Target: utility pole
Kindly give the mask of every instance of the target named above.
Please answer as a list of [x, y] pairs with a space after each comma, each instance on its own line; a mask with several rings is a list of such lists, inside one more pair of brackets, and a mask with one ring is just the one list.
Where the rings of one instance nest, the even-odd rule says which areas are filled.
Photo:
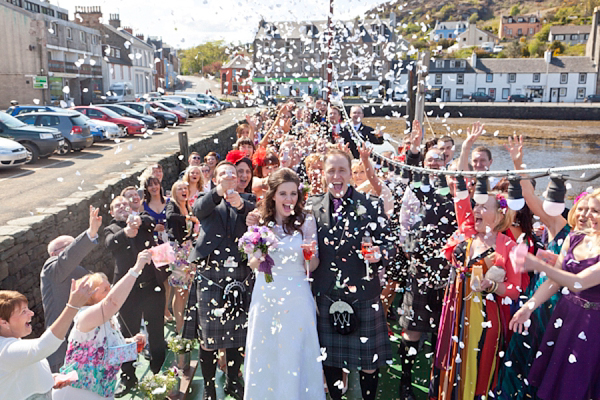
[[329, 4], [330, 4], [328, 17], [327, 28], [328, 35], [327, 54], [326, 72], [327, 78], [327, 85], [325, 89], [327, 92], [327, 96], [326, 100], [328, 107], [331, 101], [332, 91], [332, 74], [333, 70], [332, 61], [332, 55], [333, 33], [332, 19], [333, 13], [333, 0], [329, 0]]
[[[426, 93], [425, 86], [425, 80], [428, 74], [429, 65], [430, 59], [430, 51], [425, 51], [423, 52], [419, 52], [418, 56], [417, 69], [417, 86], [415, 108], [415, 119], [419, 121], [423, 128], [424, 112], [424, 106]], [[423, 136], [425, 131], [423, 129]]]

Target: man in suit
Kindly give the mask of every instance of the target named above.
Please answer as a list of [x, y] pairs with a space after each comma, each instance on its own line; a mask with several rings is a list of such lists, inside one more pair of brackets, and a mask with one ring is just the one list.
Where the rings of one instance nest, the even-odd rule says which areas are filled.
[[356, 105], [351, 107], [350, 113], [351, 123], [355, 130], [356, 130], [363, 140], [368, 141], [374, 144], [384, 144], [384, 139], [382, 134], [378, 132], [374, 132], [374, 128], [364, 125], [362, 121], [365, 115], [361, 106]]
[[[318, 310], [317, 328], [321, 347], [325, 348], [328, 357], [322, 362], [330, 396], [335, 400], [341, 399], [343, 391], [340, 385], [343, 368], [359, 370], [363, 400], [374, 400], [377, 394], [378, 370], [392, 357], [387, 330], [386, 318], [380, 298], [381, 288], [377, 271], [392, 260], [395, 252], [394, 248], [383, 244], [391, 242], [385, 238], [389, 235], [389, 229], [381, 201], [376, 198], [370, 198], [356, 191], [351, 185], [351, 156], [340, 150], [331, 150], [325, 157], [325, 178], [328, 189], [326, 194], [313, 197], [308, 201], [317, 222], [319, 243], [319, 267], [314, 271], [312, 289], [315, 296]], [[358, 321], [358, 327], [350, 332], [340, 332], [332, 322], [343, 320], [343, 314], [336, 314], [336, 307], [331, 307], [334, 303], [338, 305], [340, 300], [349, 305]], [[371, 252], [361, 255], [361, 243], [366, 235], [372, 239]]]
[[[50, 327], [59, 316], [68, 301], [72, 279], [77, 280], [90, 272], [79, 264], [94, 248], [97, 243], [98, 231], [102, 222], [102, 217], [98, 215], [99, 209], [90, 206], [89, 228], [76, 238], [64, 235], [56, 238], [49, 243], [48, 250], [49, 256], [41, 270], [40, 279], [42, 299], [46, 329]], [[67, 341], [64, 341], [56, 352], [47, 358], [52, 372], [57, 374], [64, 361], [67, 348]]]
[[327, 102], [323, 99], [318, 99], [315, 104], [315, 108], [312, 113], [312, 123], [319, 124], [325, 126], [327, 123]]
[[328, 129], [327, 136], [331, 143], [337, 143], [348, 144], [348, 145], [353, 157], [357, 159], [360, 157], [357, 146], [347, 125], [341, 125], [341, 116], [342, 118], [341, 110], [336, 106], [330, 106], [328, 113]]
[[[255, 208], [251, 194], [240, 194], [235, 190], [237, 186], [236, 165], [224, 160], [216, 166], [213, 176], [214, 188], [197, 199], [193, 207], [194, 215], [200, 220], [200, 229], [195, 245], [188, 259], [198, 265], [196, 279], [191, 288], [186, 320], [184, 324], [184, 336], [188, 338], [199, 337], [201, 345], [200, 354], [200, 364], [204, 381], [204, 399], [216, 400], [215, 376], [217, 363], [217, 350], [225, 347], [227, 366], [225, 393], [237, 399], [243, 399], [243, 385], [238, 376], [243, 359], [241, 349], [245, 346], [251, 285], [252, 272], [238, 250], [237, 240], [247, 231], [246, 215]], [[238, 308], [228, 302], [224, 297], [225, 287], [237, 281], [246, 291], [238, 295], [243, 298], [243, 304]]]
[[[165, 289], [163, 285], [168, 275], [164, 269], [157, 269], [152, 262], [145, 266], [135, 285], [120, 310], [121, 331], [125, 337], [131, 337], [139, 333], [142, 317], [147, 324], [149, 348], [151, 357], [150, 368], [154, 374], [159, 372], [165, 359], [166, 345], [164, 338], [164, 325], [163, 312], [165, 305]], [[113, 255], [115, 259], [115, 268], [113, 280], [113, 284], [120, 280], [136, 262], [138, 253], [155, 245], [153, 233], [155, 226], [153, 218], [147, 215], [133, 215], [129, 201], [124, 196], [116, 196], [110, 206], [110, 213], [113, 218], [108, 226], [104, 228], [105, 238], [105, 246]], [[114, 397], [124, 397], [137, 383], [133, 362], [129, 362], [122, 365], [121, 384]]]

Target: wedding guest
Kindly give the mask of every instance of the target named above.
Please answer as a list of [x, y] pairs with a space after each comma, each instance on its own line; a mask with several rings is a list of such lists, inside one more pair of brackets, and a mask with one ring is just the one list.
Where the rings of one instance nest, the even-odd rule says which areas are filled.
[[142, 185], [144, 195], [142, 205], [145, 213], [154, 219], [155, 225], [155, 237], [159, 244], [164, 242], [166, 237], [166, 206], [170, 200], [164, 197], [160, 184], [160, 180], [154, 176], [148, 176]]
[[[205, 193], [211, 190], [213, 185], [212, 182], [212, 178], [211, 171], [210, 167], [207, 164], [204, 163], [200, 164], [200, 168], [202, 176], [203, 188], [203, 193]], [[183, 176], [181, 176], [181, 179], [183, 179]]]
[[68, 301], [60, 314], [39, 339], [23, 339], [32, 333], [31, 321], [34, 314], [28, 307], [27, 298], [19, 292], [7, 290], [0, 290], [0, 385], [2, 398], [13, 400], [50, 400], [52, 387], [61, 388], [69, 382], [59, 383], [58, 375], [52, 373], [46, 357], [56, 352], [64, 340], [66, 335], [77, 312], [89, 299], [93, 292], [88, 280], [84, 279], [78, 286], [71, 279]]
[[241, 150], [231, 150], [226, 157], [226, 161], [230, 162], [236, 166], [238, 182], [236, 189], [239, 193], [243, 193], [252, 194], [253, 173], [252, 166], [252, 161], [247, 157], [246, 153]]
[[193, 166], [195, 167], [188, 167], [185, 172], [182, 181], [188, 184], [188, 202], [191, 208], [193, 206], [195, 201], [204, 191], [203, 175], [200, 167]]
[[262, 198], [268, 187], [268, 176], [274, 171], [279, 168], [280, 164], [279, 159], [275, 153], [269, 152], [263, 148], [259, 148], [255, 153], [252, 160], [254, 167], [254, 171], [252, 184], [253, 192], [258, 199]]
[[207, 153], [204, 158], [204, 162], [209, 166], [211, 175], [212, 177], [215, 168], [220, 159], [217, 153], [213, 151], [212, 151], [208, 153]]
[[140, 214], [143, 210], [141, 197], [138, 190], [135, 186], [128, 186], [121, 191], [120, 196], [123, 196], [128, 202], [128, 206], [133, 214]]
[[[51, 241], [48, 246], [48, 253], [50, 257], [45, 262], [40, 274], [40, 285], [46, 330], [50, 327], [58, 317], [68, 301], [69, 289], [72, 280], [76, 280], [86, 275], [88, 271], [80, 265], [83, 260], [96, 246], [98, 237], [98, 231], [102, 222], [102, 218], [99, 214], [99, 209], [90, 206], [89, 228], [76, 238], [66, 235], [60, 236]], [[63, 342], [57, 351], [47, 358], [52, 372], [56, 374], [64, 362], [64, 358], [67, 348], [66, 343]]]

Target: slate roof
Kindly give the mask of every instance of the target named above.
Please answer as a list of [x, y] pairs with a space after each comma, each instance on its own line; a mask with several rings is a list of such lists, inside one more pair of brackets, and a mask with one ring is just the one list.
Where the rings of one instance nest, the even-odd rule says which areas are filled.
[[583, 34], [590, 33], [591, 29], [591, 25], [558, 25], [550, 27], [550, 33], [554, 35], [561, 34]]
[[[553, 57], [549, 67], [543, 58], [493, 59], [478, 59], [475, 69], [476, 73], [544, 73], [547, 71], [550, 73], [596, 73], [596, 67], [590, 58], [581, 56], [579, 57]], [[466, 61], [469, 65], [469, 60]]]
[[252, 64], [250, 60], [245, 59], [243, 56], [238, 54], [224, 65], [221, 67], [222, 69], [229, 68], [235, 68], [246, 69], [250, 70], [252, 68]]

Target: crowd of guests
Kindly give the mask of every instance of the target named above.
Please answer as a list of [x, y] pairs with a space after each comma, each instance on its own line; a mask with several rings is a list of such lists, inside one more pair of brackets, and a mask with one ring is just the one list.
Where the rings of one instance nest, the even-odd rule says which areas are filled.
[[[225, 393], [237, 399], [326, 399], [341, 399], [347, 390], [350, 370], [358, 373], [362, 399], [376, 399], [381, 371], [393, 362], [390, 322], [397, 318], [402, 329], [399, 350], [401, 373], [398, 393], [385, 393], [382, 398], [414, 399], [412, 369], [427, 336], [434, 347], [428, 397], [434, 399], [600, 399], [600, 348], [594, 340], [600, 324], [600, 190], [579, 195], [572, 208], [561, 215], [548, 215], [528, 178], [516, 181], [526, 204], [517, 211], [508, 206], [509, 192], [515, 190], [515, 181], [445, 175], [409, 173], [371, 162], [373, 148], [384, 143], [383, 133], [363, 124], [363, 110], [356, 105], [345, 122], [340, 109], [309, 97], [302, 107], [290, 101], [248, 116], [237, 128], [237, 142], [227, 154], [191, 154], [177, 181], [167, 186], [160, 164], [152, 165], [140, 176], [140, 187], [127, 187], [110, 203], [110, 220], [103, 229], [98, 209], [90, 206], [89, 228], [76, 238], [61, 235], [48, 244], [49, 257], [41, 272], [41, 290], [47, 331], [38, 339], [22, 339], [30, 334], [32, 313], [23, 294], [0, 290], [0, 394], [6, 399], [104, 399], [125, 396], [137, 383], [134, 360], [138, 350], [147, 347], [151, 372], [159, 373], [166, 357], [165, 324], [172, 323], [178, 336], [199, 340], [199, 365], [204, 382], [203, 399], [217, 399], [217, 368], [225, 372]], [[492, 169], [492, 152], [484, 146], [474, 147], [484, 128], [474, 123], [456, 159], [454, 139], [446, 136], [423, 143], [423, 130], [416, 120], [398, 152], [386, 152], [387, 157], [433, 170], [484, 171]], [[97, 246], [100, 238], [116, 262], [112, 282], [103, 273], [94, 273], [81, 266], [85, 256]], [[506, 146], [517, 170], [524, 165], [523, 139], [515, 137]], [[267, 250], [259, 251], [244, 241], [250, 229], [254, 239], [276, 237]], [[160, 245], [171, 246], [176, 257], [164, 266], [155, 265]]]

